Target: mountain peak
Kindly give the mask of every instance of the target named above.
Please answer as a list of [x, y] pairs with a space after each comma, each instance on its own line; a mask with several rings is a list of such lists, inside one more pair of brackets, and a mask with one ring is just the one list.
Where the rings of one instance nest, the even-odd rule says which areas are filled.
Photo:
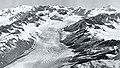
[[102, 9], [106, 11], [115, 11], [119, 10], [111, 5], [109, 5], [102, 8]]
[[110, 14], [119, 13], [120, 11], [120, 10], [112, 6], [113, 5], [109, 5], [101, 8], [97, 8], [90, 10], [89, 11], [88, 17], [89, 16], [90, 17], [95, 16], [99, 14], [104, 13]]

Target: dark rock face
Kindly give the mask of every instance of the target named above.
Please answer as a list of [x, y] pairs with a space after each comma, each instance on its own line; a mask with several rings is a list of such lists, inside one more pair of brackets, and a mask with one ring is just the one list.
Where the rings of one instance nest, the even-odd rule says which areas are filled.
[[86, 12], [85, 14], [86, 9], [83, 9], [80, 7], [76, 9], [75, 9], [72, 13], [76, 14], [74, 15], [85, 16]]
[[58, 9], [58, 13], [63, 15], [67, 14], [68, 10], [60, 9]]
[[114, 22], [118, 23], [117, 19], [120, 18], [120, 13], [113, 14], [109, 14], [109, 15], [106, 13], [103, 13], [99, 14], [93, 17], [90, 17], [90, 19], [96, 21], [98, 23], [109, 23], [114, 21]]
[[86, 24], [84, 20], [81, 20], [76, 23], [72, 25], [68, 26], [64, 28], [64, 31], [72, 32], [78, 30], [78, 29], [82, 29], [86, 28], [87, 25]]
[[[99, 15], [95, 17], [92, 17], [88, 19], [84, 19], [79, 21], [74, 24], [71, 25], [64, 28], [64, 31], [73, 33], [69, 35], [63, 40], [61, 40], [61, 43], [66, 44], [64, 45], [68, 46], [68, 48], [72, 49], [73, 52], [77, 54], [78, 55], [76, 55], [71, 59], [72, 60], [68, 62], [72, 63], [76, 63], [72, 66], [70, 67], [72, 68], [76, 68], [77, 65], [80, 64], [88, 62], [95, 60], [106, 59], [115, 59], [114, 57], [110, 58], [111, 57], [107, 56], [107, 54], [116, 55], [116, 57], [119, 52], [119, 50], [120, 40], [109, 40], [99, 39], [91, 35], [87, 29], [85, 28], [87, 27], [91, 28], [93, 27], [95, 29], [102, 29], [98, 26], [94, 26], [97, 24], [100, 25], [104, 25], [112, 29], [114, 29], [116, 28], [112, 25], [105, 25], [105, 21], [102, 21], [108, 17], [112, 17], [105, 14], [105, 17], [104, 15], [100, 16], [102, 15], [99, 16]], [[119, 48], [114, 48], [117, 47]]]

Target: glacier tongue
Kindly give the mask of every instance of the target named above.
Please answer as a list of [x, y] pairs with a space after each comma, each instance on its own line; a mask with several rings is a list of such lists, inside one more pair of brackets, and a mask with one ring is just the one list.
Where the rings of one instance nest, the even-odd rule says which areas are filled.
[[[6, 42], [7, 43], [12, 45], [15, 44], [13, 49], [10, 50], [10, 52], [15, 50], [16, 52], [18, 47], [17, 46], [20, 43], [24, 43], [19, 45], [22, 47], [25, 47], [20, 45], [24, 45], [22, 44], [26, 43], [25, 46], [30, 46], [28, 42], [29, 40], [30, 42], [32, 41], [28, 39], [31, 39], [35, 41], [30, 44], [34, 46], [32, 46], [28, 48], [19, 55], [19, 53], [13, 57], [12, 55], [8, 62], [6, 63], [3, 62], [7, 60], [3, 60], [2, 63], [4, 64], [0, 67], [7, 65], [5, 68], [28, 68], [30, 67], [35, 68], [39, 67], [44, 68], [52, 68], [61, 66], [69, 60], [69, 56], [73, 55], [73, 52], [72, 52], [64, 45], [59, 42], [61, 35], [61, 29], [66, 26], [71, 24], [72, 23], [77, 21], [78, 19], [75, 18], [74, 20], [68, 19], [69, 18], [67, 17], [72, 18], [76, 17], [81, 18], [81, 16], [74, 16], [62, 15], [58, 15], [58, 19], [60, 17], [64, 18], [63, 21], [56, 20], [52, 20], [49, 18], [49, 14], [53, 13], [51, 12], [45, 12], [48, 10], [41, 11], [42, 6], [41, 6], [40, 10], [35, 7], [34, 7], [30, 10], [24, 11], [26, 12], [21, 11], [17, 13], [18, 12], [16, 11], [17, 15], [17, 17], [15, 13], [14, 15], [13, 13], [12, 18], [17, 20], [13, 21], [15, 20], [11, 20], [14, 22], [11, 22], [8, 28], [5, 27], [9, 24], [6, 24], [2, 25], [5, 30], [6, 31], [2, 31], [1, 38], [3, 38], [3, 40], [2, 40], [5, 44], [6, 46]], [[15, 39], [15, 42], [9, 43], [9, 39]], [[45, 13], [45, 15], [43, 14], [43, 16], [39, 16], [40, 12], [41, 13]], [[13, 59], [11, 58], [16, 59], [18, 60], [11, 60]], [[16, 57], [20, 57], [22, 58], [17, 59], [18, 58]], [[18, 10], [17, 9], [17, 8], [14, 9]], [[53, 10], [50, 8], [49, 8], [49, 9]], [[36, 12], [40, 11], [39, 12], [39, 13]], [[20, 41], [20, 42], [17, 41], [21, 40]], [[25, 57], [22, 57], [23, 55]], [[22, 51], [17, 51], [20, 52]], [[9, 65], [6, 64], [8, 63]], [[24, 5], [23, 7], [25, 7]], [[18, 44], [16, 44], [17, 42]]]

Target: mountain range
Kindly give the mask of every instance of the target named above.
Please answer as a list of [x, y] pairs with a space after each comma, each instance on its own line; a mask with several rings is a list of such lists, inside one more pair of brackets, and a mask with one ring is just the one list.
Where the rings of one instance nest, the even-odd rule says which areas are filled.
[[77, 7], [75, 8], [71, 7], [57, 6], [45, 6], [41, 5], [33, 6], [22, 5], [15, 8], [6, 9], [0, 10], [0, 68], [119, 68], [120, 51], [120, 26], [120, 10], [111, 6], [111, 5], [105, 7], [88, 10], [81, 7]]

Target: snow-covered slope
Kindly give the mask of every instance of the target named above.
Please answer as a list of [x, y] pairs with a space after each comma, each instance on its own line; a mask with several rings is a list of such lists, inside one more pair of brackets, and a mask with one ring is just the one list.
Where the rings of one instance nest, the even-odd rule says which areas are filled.
[[119, 13], [120, 11], [120, 10], [116, 8], [111, 5], [106, 6], [101, 8], [96, 8], [88, 11], [88, 13], [87, 13], [89, 17], [95, 16], [101, 13], [105, 13], [110, 14]]
[[[98, 9], [87, 10], [79, 7], [80, 8], [69, 8], [61, 6], [43, 6], [39, 5], [35, 6], [28, 6], [24, 5], [14, 8], [8, 9], [4, 9], [0, 11], [0, 68], [4, 68], [2, 67], [9, 68], [77, 68], [75, 67], [82, 68], [87, 68], [101, 67], [99, 68], [106, 67], [104, 68], [109, 67], [117, 68], [117, 61], [119, 64], [119, 59], [120, 31], [120, 14], [119, 10], [110, 6], [105, 7]], [[110, 66], [109, 64], [111, 63], [114, 62], [114, 64]]]

